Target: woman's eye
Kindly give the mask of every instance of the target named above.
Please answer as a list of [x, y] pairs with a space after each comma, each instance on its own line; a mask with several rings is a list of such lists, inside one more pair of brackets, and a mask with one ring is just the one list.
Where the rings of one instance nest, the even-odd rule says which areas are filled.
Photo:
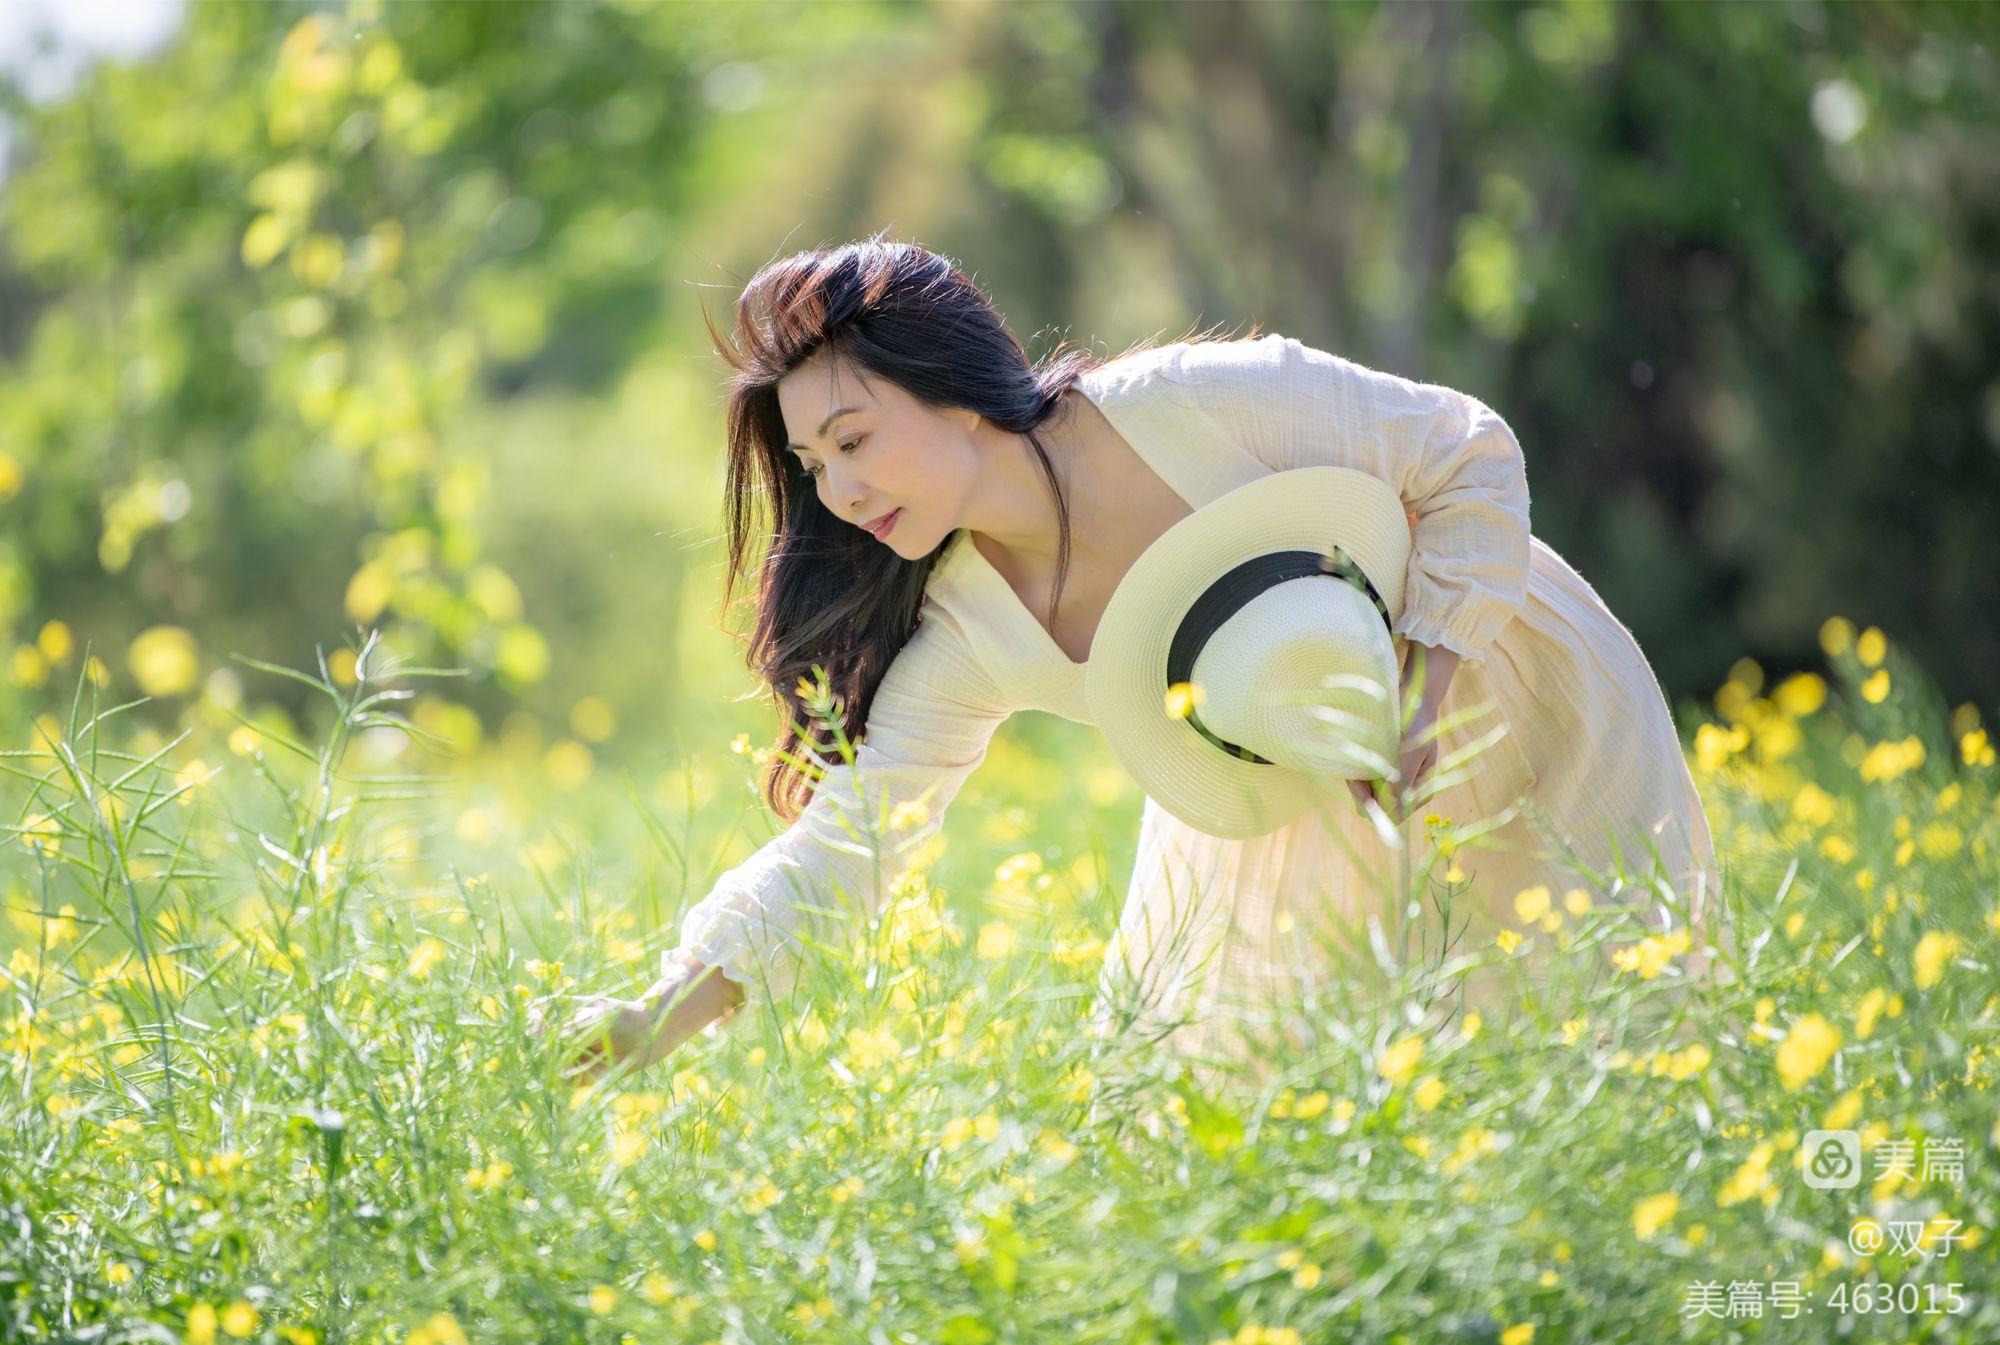
[[[867, 437], [863, 435], [852, 441], [837, 445], [842, 452], [852, 453]], [[805, 474], [811, 479], [816, 479], [823, 473], [823, 469], [815, 465], [804, 466]]]

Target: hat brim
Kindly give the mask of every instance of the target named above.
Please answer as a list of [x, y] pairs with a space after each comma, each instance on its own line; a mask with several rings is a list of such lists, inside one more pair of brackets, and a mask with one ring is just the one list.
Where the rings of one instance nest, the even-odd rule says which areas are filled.
[[1188, 825], [1219, 838], [1238, 839], [1268, 834], [1299, 816], [1330, 791], [1327, 781], [1286, 766], [1245, 761], [1217, 748], [1186, 721], [1169, 714], [1165, 702], [1168, 649], [1184, 613], [1218, 576], [1243, 561], [1272, 551], [1298, 549], [1327, 554], [1336, 544], [1363, 570], [1383, 600], [1393, 623], [1400, 619], [1412, 537], [1400, 497], [1391, 485], [1367, 473], [1340, 467], [1308, 467], [1274, 472], [1224, 494], [1171, 526], [1143, 552], [1120, 581], [1099, 622], [1086, 671], [1086, 701], [1106, 743], [1151, 799]]

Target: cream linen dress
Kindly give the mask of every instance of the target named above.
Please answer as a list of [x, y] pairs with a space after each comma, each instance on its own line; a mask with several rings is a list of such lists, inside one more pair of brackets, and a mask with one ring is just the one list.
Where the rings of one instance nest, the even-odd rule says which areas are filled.
[[[1241, 1050], [1230, 1023], [1257, 1014], [1274, 986], [1315, 975], [1327, 957], [1371, 957], [1358, 923], [1371, 914], [1392, 931], [1398, 891], [1412, 892], [1426, 914], [1411, 925], [1412, 953], [1427, 941], [1434, 961], [1444, 941], [1435, 895], [1420, 875], [1446, 871], [1425, 818], [1436, 813], [1467, 834], [1451, 856], [1472, 885], [1452, 909], [1453, 954], [1488, 946], [1523, 888], [1545, 885], [1558, 912], [1566, 891], [1582, 886], [1597, 904], [1642, 912], [1653, 929], [1692, 921], [1698, 957], [1720, 882], [1709, 829], [1660, 686], [1632, 635], [1574, 569], [1530, 532], [1524, 453], [1503, 418], [1470, 395], [1380, 372], [1275, 333], [1251, 342], [1187, 342], [1146, 350], [1087, 373], [1077, 384], [1150, 468], [1193, 509], [1270, 472], [1328, 464], [1364, 470], [1396, 486], [1411, 520], [1413, 544], [1396, 638], [1453, 649], [1461, 657], [1438, 718], [1471, 717], [1442, 736], [1438, 762], [1478, 739], [1489, 743], [1424, 809], [1385, 835], [1357, 811], [1343, 784], [1319, 807], [1267, 836], [1235, 841], [1207, 836], [1147, 800], [1124, 909], [1101, 972], [1099, 1011], [1120, 1003], [1163, 1032], [1173, 1050], [1211, 1059]], [[784, 994], [794, 982], [793, 943], [808, 908], [841, 910], [843, 890], [872, 910], [986, 753], [993, 732], [1016, 710], [1030, 707], [1089, 724], [1084, 675], [961, 529], [931, 573], [917, 628], [880, 683], [852, 768], [835, 762], [798, 820], [725, 875], [683, 919], [681, 947], [744, 985], [751, 999]], [[928, 824], [886, 837], [874, 825], [897, 801], [927, 801]], [[1679, 918], [1643, 883], [1654, 851], [1683, 908]], [[1594, 883], [1623, 857], [1627, 882]], [[1467, 981], [1475, 1000], [1493, 984], [1483, 972]]]

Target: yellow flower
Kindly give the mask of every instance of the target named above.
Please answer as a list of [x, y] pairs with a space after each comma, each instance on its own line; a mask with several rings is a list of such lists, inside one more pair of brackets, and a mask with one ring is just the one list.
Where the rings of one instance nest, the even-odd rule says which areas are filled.
[[1696, 1041], [1680, 1051], [1666, 1055], [1663, 1073], [1677, 1081], [1684, 1081], [1697, 1075], [1711, 1063], [1712, 1054], [1705, 1044]]
[[1572, 917], [1580, 918], [1588, 914], [1592, 905], [1590, 893], [1581, 887], [1569, 889], [1564, 896], [1564, 906]]
[[43, 620], [41, 633], [34, 636], [34, 644], [50, 662], [61, 662], [70, 655], [70, 650], [76, 647], [76, 640], [70, 636], [70, 628], [58, 620]]
[[199, 660], [194, 639], [188, 631], [178, 626], [159, 625], [148, 628], [135, 637], [128, 648], [128, 663], [141, 690], [148, 696], [168, 696], [186, 693], [197, 684], [199, 676]]
[[1886, 639], [1883, 632], [1874, 625], [1863, 631], [1856, 642], [1855, 653], [1864, 666], [1875, 668], [1881, 663], [1886, 654]]
[[408, 965], [408, 974], [417, 979], [427, 979], [429, 972], [447, 956], [448, 948], [440, 939], [427, 936], [419, 942], [412, 952]]
[[1786, 1091], [1796, 1091], [1822, 1070], [1842, 1044], [1841, 1032], [1817, 1013], [1808, 1013], [1796, 1021], [1789, 1030], [1777, 1053], [1777, 1066]]
[[1917, 986], [1921, 989], [1930, 989], [1938, 983], [1950, 963], [1964, 948], [1963, 940], [1953, 933], [1933, 930], [1924, 934], [1916, 947], [1913, 959]]
[[1643, 980], [1655, 979], [1670, 963], [1675, 954], [1687, 951], [1691, 943], [1690, 934], [1683, 928], [1665, 936], [1648, 935], [1636, 944], [1614, 950], [1612, 960], [1619, 971], [1636, 971]]
[[1534, 1323], [1520, 1323], [1507, 1328], [1499, 1335], [1500, 1345], [1529, 1345], [1534, 1336], [1536, 1328]]
[[1443, 1100], [1448, 1088], [1437, 1075], [1429, 1075], [1414, 1089], [1414, 1096], [1420, 1108], [1426, 1111], [1433, 1110]]
[[1321, 1267], [1313, 1263], [1306, 1263], [1295, 1270], [1292, 1277], [1293, 1286], [1302, 1289], [1311, 1289], [1320, 1282], [1322, 1274]]
[[1863, 681], [1860, 688], [1863, 698], [1873, 704], [1879, 704], [1887, 698], [1891, 688], [1891, 679], [1887, 668], [1878, 668]]
[[1537, 921], [1551, 909], [1551, 893], [1545, 885], [1538, 885], [1517, 892], [1513, 900], [1515, 912], [1522, 923], [1531, 923]]
[[760, 1213], [781, 1201], [784, 1195], [767, 1174], [760, 1174], [757, 1184], [746, 1194], [743, 1202], [745, 1211], [752, 1214]]
[[1580, 1018], [1566, 1021], [1561, 1025], [1565, 1045], [1574, 1045], [1581, 1033], [1588, 1023], [1588, 1018]]
[[589, 1306], [594, 1314], [601, 1316], [606, 1315], [615, 1308], [618, 1298], [618, 1291], [611, 1285], [599, 1284], [592, 1287], [588, 1295]]
[[1302, 1098], [1297, 1099], [1292, 1108], [1292, 1116], [1297, 1119], [1310, 1119], [1325, 1111], [1331, 1100], [1329, 1094], [1321, 1089]]
[[611, 1162], [618, 1167], [628, 1166], [634, 1162], [643, 1154], [648, 1142], [646, 1134], [642, 1131], [628, 1130], [620, 1132], [613, 1137], [611, 1152]]
[[995, 881], [1003, 885], [1023, 882], [1044, 869], [1044, 862], [1040, 853], [1035, 851], [1024, 851], [1009, 857], [995, 868]]
[[1986, 766], [1994, 764], [1997, 755], [1985, 729], [1973, 729], [1962, 735], [1959, 743], [1962, 759], [1968, 766]]
[[1740, 724], [1727, 729], [1715, 724], [1703, 724], [1697, 727], [1695, 738], [1695, 751], [1698, 769], [1705, 773], [1716, 773], [1727, 764], [1732, 754], [1743, 750], [1750, 742], [1749, 730]]
[[694, 1235], [693, 1241], [705, 1252], [713, 1252], [717, 1245], [717, 1237], [711, 1229], [702, 1229]]
[[1730, 1206], [1755, 1196], [1761, 1196], [1769, 1203], [1777, 1196], [1777, 1189], [1769, 1176], [1769, 1165], [1775, 1148], [1770, 1142], [1760, 1142], [1717, 1193], [1717, 1204], [1723, 1206]]
[[1676, 1215], [1680, 1206], [1679, 1196], [1670, 1192], [1663, 1192], [1649, 1197], [1639, 1202], [1631, 1215], [1636, 1236], [1642, 1240], [1649, 1240]]
[[564, 737], [552, 744], [544, 755], [543, 768], [547, 782], [552, 788], [564, 792], [572, 792], [582, 787], [593, 772], [595, 763], [594, 755], [586, 745], [572, 738]]
[[1864, 781], [1875, 782], [1893, 780], [1924, 763], [1926, 753], [1922, 738], [1912, 735], [1902, 740], [1877, 743], [1866, 751], [1857, 771]]
[[1821, 827], [1829, 825], [1837, 815], [1837, 804], [1833, 796], [1815, 784], [1807, 781], [1792, 798], [1791, 814], [1812, 826]]
[[938, 1142], [947, 1153], [955, 1149], [971, 1138], [974, 1132], [974, 1125], [970, 1118], [963, 1116], [955, 1116], [947, 1122]]
[[672, 1300], [677, 1291], [675, 1284], [667, 1275], [658, 1271], [648, 1272], [641, 1282], [639, 1293], [647, 1302], [656, 1306], [664, 1304]]
[[1773, 698], [1782, 712], [1794, 718], [1804, 718], [1818, 711], [1824, 705], [1827, 695], [1827, 684], [1817, 673], [1801, 672], [1786, 678], [1774, 691]]
[[1178, 682], [1169, 687], [1164, 695], [1164, 708], [1167, 715], [1175, 719], [1186, 719], [1194, 708], [1205, 701], [1205, 692], [1199, 684], [1188, 682]]
[[223, 1330], [238, 1338], [248, 1337], [256, 1331], [260, 1318], [259, 1310], [248, 1301], [238, 1300], [228, 1305], [221, 1314], [220, 1323]]
[[572, 706], [570, 714], [570, 727], [577, 736], [588, 741], [602, 741], [611, 736], [616, 724], [616, 712], [609, 702], [600, 696], [590, 695], [579, 700]]
[[891, 1030], [877, 1030], [851, 1029], [846, 1036], [850, 1067], [862, 1071], [873, 1070], [895, 1057], [901, 1051], [901, 1042]]
[[185, 1339], [192, 1345], [212, 1345], [218, 1327], [218, 1315], [214, 1307], [206, 1303], [198, 1303], [188, 1311], [184, 1329]]
[[47, 814], [35, 813], [28, 816], [22, 828], [23, 845], [29, 850], [51, 856], [60, 855], [64, 828], [58, 819]]
[[25, 687], [38, 687], [46, 681], [49, 672], [47, 661], [37, 649], [30, 645], [21, 645], [13, 651], [9, 665], [10, 675], [16, 684]]
[[1495, 942], [1503, 951], [1510, 953], [1516, 949], [1522, 942], [1522, 937], [1517, 931], [1510, 929], [1502, 929], [1496, 936]]
[[513, 1166], [505, 1160], [492, 1160], [484, 1166], [468, 1169], [463, 1178], [464, 1185], [473, 1190], [494, 1189], [514, 1172]]
[[988, 959], [998, 959], [1006, 956], [1018, 944], [1018, 932], [1009, 921], [996, 919], [983, 925], [978, 936], [977, 951], [980, 957]]
[[1422, 1059], [1425, 1044], [1422, 1035], [1412, 1034], [1402, 1038], [1384, 1050], [1377, 1064], [1377, 1071], [1383, 1077], [1397, 1084], [1407, 1083]]

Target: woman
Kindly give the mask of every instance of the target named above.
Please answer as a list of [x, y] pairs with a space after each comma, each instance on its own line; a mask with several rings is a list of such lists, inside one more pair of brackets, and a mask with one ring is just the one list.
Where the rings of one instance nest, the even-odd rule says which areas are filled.
[[[1662, 691], [1630, 634], [1577, 573], [1530, 533], [1524, 455], [1502, 418], [1467, 394], [1378, 372], [1278, 335], [1236, 341], [1199, 337], [1101, 362], [1074, 350], [1033, 368], [991, 304], [954, 265], [923, 248], [872, 241], [778, 261], [753, 279], [738, 305], [739, 354], [716, 342], [738, 372], [728, 411], [729, 591], [744, 568], [755, 495], [777, 519], [759, 575], [750, 661], [788, 715], [762, 786], [789, 828], [727, 874], [686, 916], [662, 978], [637, 1001], [585, 995], [565, 1021], [589, 1037], [577, 1073], [592, 1078], [610, 1058], [651, 1062], [748, 998], [783, 994], [793, 982], [802, 906], [836, 906], [842, 892], [873, 908], [1016, 709], [1037, 708], [1089, 724], [1083, 681], [1096, 624], [1126, 568], [1171, 524], [1235, 486], [1273, 471], [1324, 464], [1362, 469], [1395, 484], [1409, 513], [1413, 547], [1396, 635], [1416, 698], [1395, 782], [1353, 782], [1354, 809], [1324, 809], [1251, 841], [1210, 838], [1147, 801], [1126, 908], [1104, 970], [1105, 995], [1151, 977], [1149, 1015], [1179, 1022], [1176, 1045], [1191, 1053], [1218, 1044], [1223, 1004], [1286, 978], [1312, 975], [1300, 934], [1358, 919], [1395, 826], [1424, 807], [1426, 838], [1440, 819], [1491, 826], [1483, 844], [1454, 851], [1488, 930], [1513, 918], [1515, 894], [1540, 885], [1560, 895], [1617, 865], [1642, 869], [1653, 849], [1697, 929], [1718, 885], [1710, 836]], [[1479, 729], [1435, 730], [1491, 705], [1509, 730], [1485, 768], [1434, 795], [1424, 789], [1435, 762]], [[850, 770], [800, 697], [818, 664], [858, 743]], [[815, 788], [796, 763], [806, 750], [827, 769]], [[893, 813], [900, 826], [870, 843], [872, 824]]]

